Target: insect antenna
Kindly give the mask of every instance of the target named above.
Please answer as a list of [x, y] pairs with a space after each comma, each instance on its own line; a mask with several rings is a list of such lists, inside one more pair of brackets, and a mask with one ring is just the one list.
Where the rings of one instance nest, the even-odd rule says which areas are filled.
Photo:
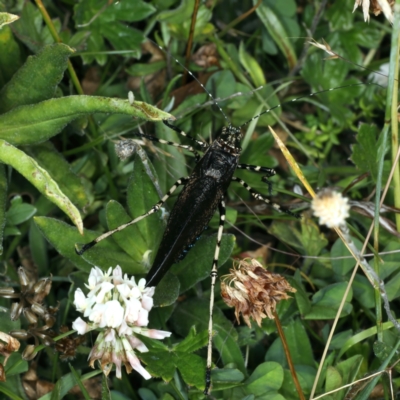
[[338, 90], [351, 87], [358, 86], [373, 85], [383, 87], [375, 82], [369, 82], [363, 83], [357, 83], [346, 85], [339, 86], [314, 92], [304, 95], [295, 98], [281, 103], [266, 110], [253, 117], [238, 127], [241, 128], [245, 126], [254, 120], [259, 118], [259, 117], [272, 111], [288, 104], [296, 102], [303, 99], [313, 97], [313, 96]]
[[151, 42], [159, 48], [159, 49], [167, 54], [179, 65], [199, 84], [204, 91], [209, 97], [213, 104], [218, 108], [220, 112], [228, 123], [231, 124], [231, 122], [222, 109], [219, 104], [213, 96], [206, 88], [196, 77], [192, 72], [183, 65], [178, 59], [174, 57], [165, 49], [152, 40], [148, 39]]

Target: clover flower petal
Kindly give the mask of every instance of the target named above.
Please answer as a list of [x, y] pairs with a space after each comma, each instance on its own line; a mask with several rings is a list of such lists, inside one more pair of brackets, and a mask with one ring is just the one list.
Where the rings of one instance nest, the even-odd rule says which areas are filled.
[[128, 374], [133, 369], [139, 373], [146, 379], [150, 379], [151, 375], [141, 364], [135, 352], [143, 353], [148, 351], [146, 345], [134, 334], [139, 334], [155, 339], [163, 339], [170, 336], [170, 332], [147, 329], [149, 312], [153, 306], [154, 287], [148, 288], [144, 279], [140, 279], [137, 284], [134, 278], [123, 274], [121, 269], [118, 265], [115, 269], [109, 268], [107, 272], [103, 272], [99, 267], [92, 268], [86, 287], [90, 290], [86, 296], [79, 287], [74, 294], [74, 303], [77, 309], [90, 322], [87, 322], [81, 318], [77, 318], [73, 323], [73, 328], [80, 334], [84, 334], [92, 330], [98, 330], [99, 334], [89, 356], [89, 365], [93, 367], [97, 360], [104, 374], [108, 375], [115, 364], [117, 378], [121, 378], [121, 369], [123, 364]]

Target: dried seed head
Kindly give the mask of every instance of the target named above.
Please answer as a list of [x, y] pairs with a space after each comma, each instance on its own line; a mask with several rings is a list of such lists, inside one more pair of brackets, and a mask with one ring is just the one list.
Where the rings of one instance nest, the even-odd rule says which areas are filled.
[[[66, 361], [74, 359], [76, 355], [76, 351], [79, 345], [80, 345], [86, 340], [85, 336], [80, 336], [73, 338], [70, 336], [66, 336], [58, 340], [55, 344], [55, 350], [60, 353], [60, 358], [62, 361]], [[59, 334], [67, 333], [70, 329], [66, 326], [61, 326]]]
[[20, 316], [23, 309], [23, 307], [21, 303], [12, 303], [10, 310], [10, 317], [12, 321], [14, 321], [18, 320]]
[[13, 330], [9, 332], [10, 335], [17, 339], [21, 340], [25, 340], [31, 337], [31, 335], [30, 333], [23, 329], [18, 329], [20, 330]]
[[35, 327], [38, 322], [38, 319], [36, 314], [34, 312], [27, 308], [26, 307], [23, 311], [24, 315], [28, 321], [30, 323], [28, 324], [35, 325]]
[[4, 287], [0, 288], [0, 296], [6, 298], [14, 298], [15, 292], [14, 288], [10, 287]]
[[253, 259], [249, 259], [240, 261], [238, 266], [231, 269], [229, 274], [222, 277], [221, 288], [221, 295], [223, 299], [228, 306], [235, 307], [235, 315], [239, 323], [239, 314], [242, 313], [244, 319], [249, 328], [251, 325], [250, 318], [253, 318], [260, 327], [263, 318], [267, 318], [274, 319], [273, 313], [279, 301], [290, 298], [286, 292], [296, 292], [283, 277], [278, 274], [272, 273], [263, 268], [259, 262]]
[[22, 359], [29, 361], [33, 359], [36, 356], [37, 352], [35, 352], [35, 348], [36, 346], [32, 344], [28, 344], [25, 348], [22, 354]]
[[350, 205], [348, 203], [348, 198], [342, 196], [342, 194], [329, 189], [324, 189], [313, 199], [311, 207], [315, 216], [319, 218], [319, 224], [322, 225], [323, 224], [330, 228], [338, 227], [344, 223], [349, 214]]
[[18, 273], [21, 287], [24, 288], [28, 286], [30, 282], [30, 280], [27, 274], [26, 273], [25, 269], [23, 267], [19, 267], [18, 269]]

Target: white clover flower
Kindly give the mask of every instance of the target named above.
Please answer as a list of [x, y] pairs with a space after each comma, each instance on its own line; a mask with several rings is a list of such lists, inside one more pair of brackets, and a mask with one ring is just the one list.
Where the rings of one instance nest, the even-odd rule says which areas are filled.
[[319, 218], [319, 225], [325, 225], [330, 228], [338, 227], [344, 223], [349, 214], [350, 205], [348, 203], [348, 198], [343, 197], [341, 193], [337, 192], [327, 189], [325, 189], [319, 193], [312, 201], [311, 207], [315, 216]]
[[73, 322], [72, 327], [73, 329], [77, 331], [78, 334], [83, 335], [89, 331], [90, 330], [91, 330], [90, 326], [83, 320], [79, 317]]
[[74, 295], [74, 303], [78, 311], [83, 312], [85, 311], [88, 305], [87, 299], [83, 292], [79, 287], [75, 292]]
[[145, 279], [140, 279], [137, 285], [134, 277], [129, 278], [127, 274], [123, 275], [121, 269], [118, 265], [115, 269], [109, 268], [107, 272], [103, 272], [99, 267], [92, 268], [86, 287], [90, 290], [86, 296], [80, 288], [75, 291], [74, 298], [74, 303], [78, 311], [82, 313], [90, 322], [85, 321], [81, 318], [77, 318], [73, 323], [72, 327], [81, 335], [93, 330], [101, 331], [98, 336], [89, 356], [89, 365], [94, 368], [94, 364], [97, 359], [103, 372], [108, 375], [114, 363], [116, 367], [116, 376], [121, 379], [121, 368], [123, 363], [128, 373], [133, 369], [140, 373], [146, 380], [152, 377], [141, 364], [134, 351], [147, 352], [148, 348], [134, 334], [139, 334], [155, 339], [163, 339], [170, 336], [170, 332], [151, 329], [147, 329], [149, 312], [153, 306], [154, 287], [147, 288]]

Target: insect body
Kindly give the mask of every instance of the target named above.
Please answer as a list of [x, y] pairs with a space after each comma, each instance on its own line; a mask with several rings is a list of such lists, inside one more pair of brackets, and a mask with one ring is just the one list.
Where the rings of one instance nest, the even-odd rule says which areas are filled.
[[[223, 199], [224, 194], [231, 182], [234, 173], [237, 167], [241, 150], [240, 144], [241, 132], [230, 126], [224, 128], [220, 137], [212, 143], [196, 166], [189, 178], [180, 181], [184, 186], [171, 213], [159, 248], [152, 267], [148, 273], [146, 281], [149, 286], [156, 286], [171, 266], [184, 256], [184, 252], [190, 248], [206, 227]], [[221, 239], [218, 238], [218, 246]]]

